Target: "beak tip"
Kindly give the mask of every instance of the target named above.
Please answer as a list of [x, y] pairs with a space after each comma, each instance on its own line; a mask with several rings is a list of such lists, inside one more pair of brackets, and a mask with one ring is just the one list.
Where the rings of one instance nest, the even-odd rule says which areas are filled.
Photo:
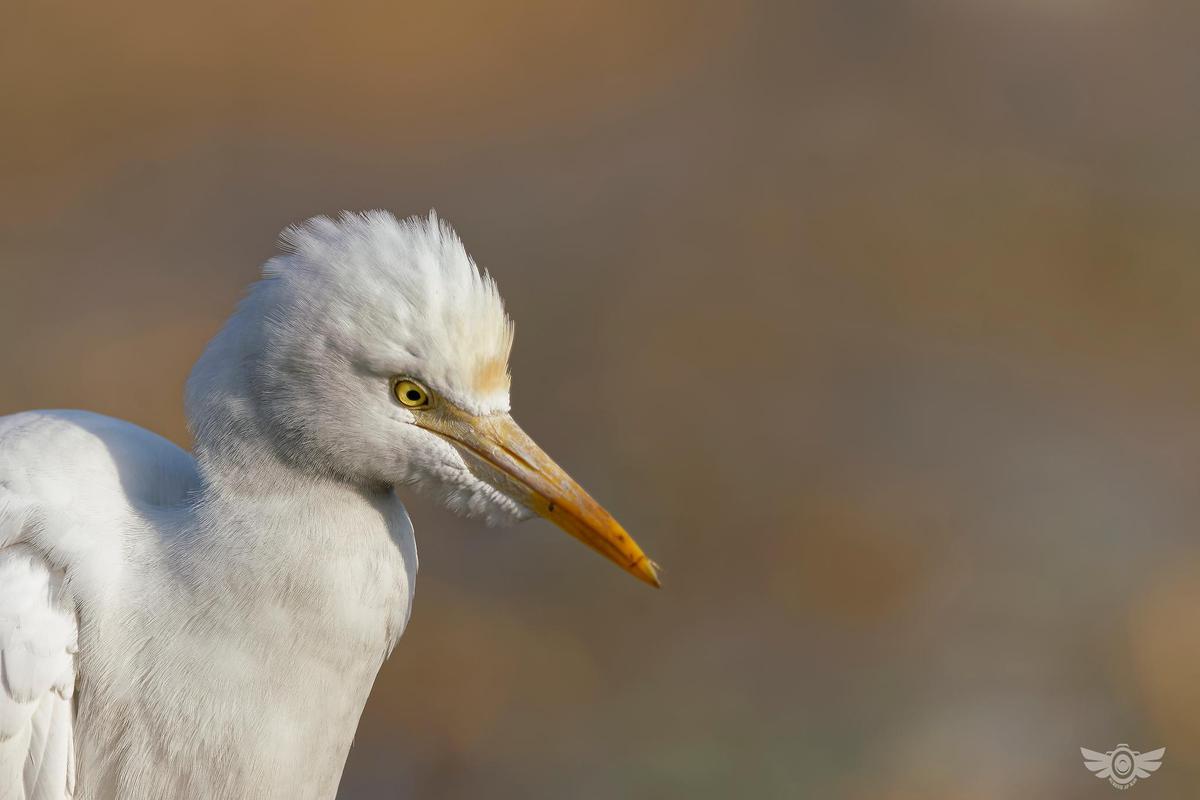
[[661, 588], [662, 584], [658, 576], [658, 565], [644, 556], [632, 569], [636, 577], [644, 582], [656, 588]]

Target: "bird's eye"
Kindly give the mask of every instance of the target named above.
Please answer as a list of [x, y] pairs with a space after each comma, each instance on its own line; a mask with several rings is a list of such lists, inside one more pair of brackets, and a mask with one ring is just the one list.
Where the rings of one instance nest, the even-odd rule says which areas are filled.
[[393, 389], [394, 395], [401, 404], [409, 408], [420, 408], [430, 405], [430, 393], [421, 385], [410, 379], [400, 379], [395, 382]]

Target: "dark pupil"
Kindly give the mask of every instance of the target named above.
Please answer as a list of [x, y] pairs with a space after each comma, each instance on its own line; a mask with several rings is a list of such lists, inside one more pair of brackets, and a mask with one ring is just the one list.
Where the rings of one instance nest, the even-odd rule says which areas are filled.
[[417, 390], [413, 389], [406, 390], [406, 398], [411, 401], [416, 402], [421, 399], [421, 394]]

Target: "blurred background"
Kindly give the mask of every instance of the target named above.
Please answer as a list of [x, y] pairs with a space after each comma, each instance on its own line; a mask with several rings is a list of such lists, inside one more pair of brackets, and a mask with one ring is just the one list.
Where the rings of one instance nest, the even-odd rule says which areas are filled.
[[704, 2], [65, 3], [0, 0], [0, 372], [0, 411], [78, 406], [130, 419], [188, 445], [180, 394], [186, 373], [289, 224], [313, 214], [382, 207], [403, 215], [438, 208], [497, 279], [517, 324], [513, 409], [527, 430], [621, 519], [664, 568], [665, 590], [654, 593], [542, 522], [491, 531], [412, 499], [422, 563], [414, 617], [366, 708], [340, 798], [917, 798], [1108, 797], [1113, 790], [1084, 770], [1078, 748], [1167, 748], [1163, 769], [1135, 788], [1140, 798], [1191, 797], [1200, 778], [1200, 491], [1200, 224], [1200, 5], [1111, 0]]

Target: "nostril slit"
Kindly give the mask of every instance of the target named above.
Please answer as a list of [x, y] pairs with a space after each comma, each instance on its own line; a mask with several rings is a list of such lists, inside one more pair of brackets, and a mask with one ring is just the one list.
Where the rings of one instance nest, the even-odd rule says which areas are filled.
[[556, 510], [556, 505], [553, 501], [548, 504], [548, 512], [552, 512]]

